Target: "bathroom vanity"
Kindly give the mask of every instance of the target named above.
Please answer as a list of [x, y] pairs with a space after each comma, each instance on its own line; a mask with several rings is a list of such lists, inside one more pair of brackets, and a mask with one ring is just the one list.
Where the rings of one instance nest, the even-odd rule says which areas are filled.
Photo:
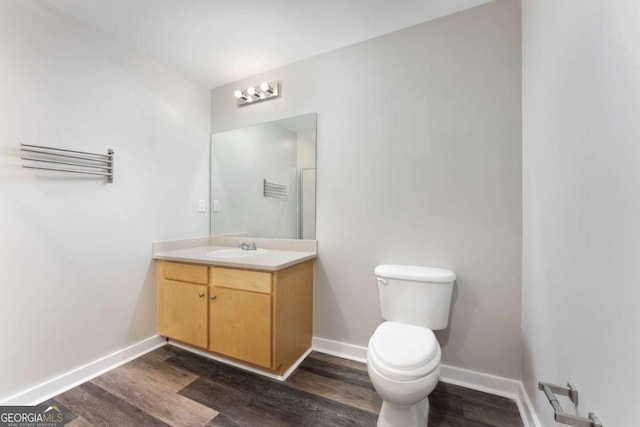
[[[311, 347], [313, 302], [313, 260], [317, 255], [315, 241], [292, 241], [269, 239], [252, 239], [262, 251], [254, 253], [250, 251], [236, 251], [238, 238], [222, 238], [210, 237], [204, 245], [169, 249], [154, 246], [154, 257], [157, 261], [158, 315], [158, 334], [235, 362], [239, 362], [281, 377], [304, 356]], [[292, 245], [300, 250], [288, 250]]]

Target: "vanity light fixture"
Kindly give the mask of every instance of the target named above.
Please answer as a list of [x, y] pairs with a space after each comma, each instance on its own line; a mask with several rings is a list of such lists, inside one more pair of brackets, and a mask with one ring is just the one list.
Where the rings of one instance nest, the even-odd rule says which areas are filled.
[[244, 92], [240, 90], [236, 90], [234, 93], [235, 98], [237, 98], [239, 102], [241, 100], [245, 101], [249, 98], [248, 97]]
[[263, 82], [258, 86], [251, 86], [244, 90], [235, 90], [234, 95], [237, 100], [237, 105], [240, 106], [255, 102], [266, 100], [278, 97], [280, 93], [279, 88], [279, 81], [273, 81], [269, 82]]
[[[277, 92], [279, 88], [278, 82], [272, 82], [270, 83], [266, 82], [262, 82], [260, 86], [260, 88], [263, 92], [272, 94]], [[275, 85], [272, 84], [275, 83]]]

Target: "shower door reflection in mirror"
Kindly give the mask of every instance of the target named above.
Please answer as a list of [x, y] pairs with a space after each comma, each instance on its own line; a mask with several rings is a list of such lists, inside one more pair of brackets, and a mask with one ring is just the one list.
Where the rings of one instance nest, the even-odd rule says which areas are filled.
[[213, 134], [211, 140], [211, 201], [211, 235], [245, 233], [251, 237], [285, 238], [290, 239], [315, 239], [316, 185], [316, 112], [304, 115], [246, 127]]

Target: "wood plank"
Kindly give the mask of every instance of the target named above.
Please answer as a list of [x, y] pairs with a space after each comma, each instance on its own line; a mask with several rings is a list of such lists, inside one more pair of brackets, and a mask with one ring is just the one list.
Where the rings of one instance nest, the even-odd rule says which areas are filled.
[[260, 400], [255, 398], [254, 393], [246, 391], [246, 387], [240, 387], [221, 381], [201, 377], [180, 392], [180, 394], [199, 403], [219, 412], [225, 417], [217, 421], [213, 420], [211, 424], [217, 423], [246, 426], [277, 427], [285, 425], [287, 417], [285, 411], [276, 406], [263, 405]]
[[136, 360], [143, 360], [148, 361], [152, 363], [160, 363], [178, 353], [184, 351], [179, 348], [169, 344], [167, 344], [150, 352], [145, 354]]
[[449, 393], [442, 387], [442, 381], [436, 387], [429, 397], [430, 406], [432, 410], [445, 412], [448, 414], [452, 414], [460, 417], [464, 417], [463, 408], [463, 401], [462, 397], [456, 396]]
[[274, 322], [273, 349], [274, 367], [281, 366], [280, 371], [284, 372], [298, 360], [311, 346], [313, 327], [313, 259], [274, 273]]
[[351, 369], [367, 372], [367, 367], [366, 363], [359, 362], [343, 358], [330, 355], [316, 351], [312, 351], [308, 357], [319, 360], [332, 363], [346, 368]]
[[199, 377], [203, 377], [218, 380], [223, 378], [227, 381], [238, 383], [253, 381], [252, 377], [255, 376], [266, 381], [266, 378], [248, 372], [204, 357], [190, 352], [185, 352], [168, 359], [165, 363], [190, 372]]
[[268, 368], [272, 366], [271, 350], [272, 328], [272, 319], [271, 296], [263, 294], [216, 287], [211, 289], [212, 294], [216, 299], [210, 300], [209, 321], [209, 349], [220, 354]]
[[463, 413], [465, 419], [481, 422], [492, 426], [501, 427], [522, 427], [523, 425], [517, 406], [496, 399], [489, 402], [480, 403], [463, 399]]
[[364, 371], [347, 368], [337, 363], [308, 357], [303, 362], [298, 369], [308, 371], [318, 375], [342, 381], [347, 383], [374, 390], [369, 378], [368, 372]]
[[91, 381], [105, 390], [137, 407], [156, 418], [172, 426], [186, 426], [205, 425], [216, 416], [218, 412], [180, 395], [169, 388], [165, 388], [161, 382], [149, 381], [143, 370], [132, 364], [128, 364], [107, 373]]
[[480, 422], [469, 420], [461, 416], [456, 415], [440, 408], [431, 408], [429, 416], [428, 425], [430, 427], [497, 427]]
[[219, 267], [210, 267], [210, 282], [211, 286], [269, 294], [271, 293], [272, 277], [271, 273], [260, 271], [245, 270], [239, 269]]
[[516, 427], [523, 426], [516, 402], [507, 398], [486, 393], [450, 384], [440, 382], [430, 397], [433, 408], [446, 408], [447, 412], [462, 416], [466, 422], [486, 426], [509, 427]]
[[235, 422], [235, 421], [223, 414], [220, 414], [213, 419], [213, 420], [208, 423], [206, 427], [246, 427], [242, 425]]
[[166, 279], [158, 279], [158, 334], [172, 338], [198, 347], [207, 348], [207, 332], [208, 286], [179, 282]]
[[[219, 411], [241, 425], [249, 426], [258, 425], [299, 425], [374, 426], [377, 415], [300, 390], [296, 390], [284, 383], [269, 379], [186, 352], [172, 357], [167, 362], [196, 374], [201, 377], [182, 390], [181, 394]], [[266, 423], [261, 424], [251, 417], [259, 417], [261, 413]]]
[[93, 426], [167, 426], [169, 425], [155, 418], [133, 405], [90, 382], [88, 382], [72, 389], [54, 398], [73, 411]]
[[201, 377], [179, 393], [205, 405], [222, 408], [221, 412], [235, 423], [245, 426], [369, 426], [375, 425], [376, 415], [309, 393], [293, 389], [282, 384], [252, 376], [254, 381], [247, 381], [239, 383], [229, 382], [219, 378], [215, 380]]
[[175, 280], [181, 282], [186, 282], [198, 284], [208, 285], [208, 267], [205, 265], [200, 265], [181, 263], [166, 261], [158, 261], [158, 278], [161, 278]]
[[68, 423], [64, 423], [66, 427], [95, 427], [95, 425], [90, 423], [85, 419], [82, 417], [77, 417], [72, 421]]
[[297, 370], [287, 379], [286, 384], [291, 387], [296, 389], [305, 391], [332, 400], [375, 414], [379, 413], [382, 401], [376, 392], [370, 388], [365, 388], [327, 377], [319, 375], [300, 369]]
[[187, 386], [197, 378], [195, 374], [175, 367], [169, 364], [147, 359], [139, 358], [122, 367], [126, 367], [130, 365], [138, 370], [139, 375], [143, 375], [147, 380], [155, 384], [159, 387], [161, 386], [170, 390], [176, 392]]

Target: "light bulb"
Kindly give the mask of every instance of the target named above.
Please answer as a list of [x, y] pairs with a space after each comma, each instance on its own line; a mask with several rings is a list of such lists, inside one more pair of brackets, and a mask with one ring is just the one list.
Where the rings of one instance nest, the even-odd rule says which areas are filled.
[[262, 82], [260, 85], [261, 90], [266, 91], [270, 90], [270, 87], [268, 83], [266, 82]]
[[257, 93], [255, 87], [250, 87], [248, 88], [247, 89], [247, 93], [252, 96], [255, 96]]
[[234, 96], [238, 99], [242, 98], [243, 96], [243, 94], [241, 90], [237, 90], [234, 92]]

